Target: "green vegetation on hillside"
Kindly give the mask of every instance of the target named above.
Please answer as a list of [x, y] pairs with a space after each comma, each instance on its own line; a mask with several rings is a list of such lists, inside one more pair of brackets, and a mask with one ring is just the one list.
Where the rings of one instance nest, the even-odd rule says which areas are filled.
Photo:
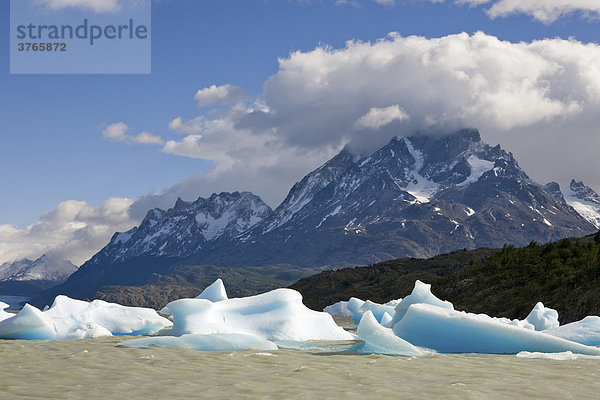
[[567, 239], [543, 245], [532, 242], [529, 246], [522, 248], [506, 246], [500, 251], [453, 274], [441, 278], [434, 282], [433, 289], [440, 296], [453, 302], [456, 308], [474, 312], [483, 312], [498, 316], [506, 316], [510, 318], [524, 318], [537, 301], [542, 301], [545, 305], [558, 310], [563, 323], [580, 319], [588, 315], [600, 315], [600, 233], [595, 235], [594, 240], [571, 240]]
[[410, 293], [416, 279], [432, 284], [433, 293], [443, 299], [453, 302], [456, 309], [511, 318], [524, 318], [538, 301], [559, 311], [561, 324], [577, 320], [589, 315], [600, 315], [600, 232], [592, 236], [580, 239], [567, 239], [543, 245], [534, 242], [523, 248], [508, 246], [498, 250], [482, 249], [471, 251], [458, 251], [426, 260], [414, 259], [394, 260], [366, 267], [324, 272], [315, 276], [301, 280], [292, 286], [303, 294], [305, 303], [311, 308], [320, 309], [330, 304], [353, 297], [381, 302], [406, 296]]

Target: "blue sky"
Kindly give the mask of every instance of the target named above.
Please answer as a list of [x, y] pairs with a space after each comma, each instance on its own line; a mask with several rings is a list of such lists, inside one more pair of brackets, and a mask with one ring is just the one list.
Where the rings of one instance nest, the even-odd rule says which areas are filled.
[[[216, 161], [179, 150], [167, 152], [155, 144], [126, 143], [107, 140], [102, 133], [112, 124], [125, 122], [131, 135], [149, 131], [163, 140], [181, 142], [185, 136], [168, 128], [175, 116], [187, 120], [200, 116], [209, 119], [231, 111], [232, 104], [200, 108], [194, 98], [197, 91], [215, 85], [233, 85], [246, 91], [246, 101], [263, 96], [265, 82], [280, 71], [279, 58], [286, 59], [293, 52], [309, 53], [319, 46], [344, 49], [348, 40], [376, 41], [395, 31], [403, 37], [415, 35], [430, 39], [465, 32], [469, 34], [481, 31], [502, 41], [527, 42], [547, 38], [572, 38], [583, 43], [597, 43], [600, 32], [597, 9], [579, 11], [541, 22], [529, 13], [517, 10], [505, 17], [491, 18], [486, 12], [493, 3], [470, 7], [452, 2], [398, 1], [393, 5], [367, 0], [336, 4], [335, 0], [295, 1], [291, 0], [162, 0], [153, 4], [152, 37], [152, 75], [9, 75], [9, 23], [1, 24], [5, 39], [0, 42], [0, 112], [2, 143], [0, 147], [0, 174], [2, 185], [0, 200], [0, 222], [21, 229], [37, 222], [42, 214], [55, 209], [59, 203], [71, 200], [83, 201], [92, 206], [99, 206], [112, 197], [135, 199], [149, 193], [174, 193], [193, 176], [197, 185], [203, 185], [202, 176]], [[307, 169], [316, 167], [344, 143], [338, 139], [324, 142], [315, 139], [313, 146], [302, 145], [293, 151], [307, 154], [307, 163], [272, 181], [240, 188], [254, 189], [273, 205]], [[523, 145], [522, 155], [508, 132], [506, 143], [498, 136], [481, 131], [483, 136], [515, 152], [534, 177], [546, 178], [544, 159], [522, 160], [534, 146], [533, 142]], [[220, 189], [214, 182], [220, 177], [216, 175], [211, 184], [197, 188], [197, 193], [187, 185], [180, 193], [189, 197]], [[572, 176], [584, 179], [586, 162], [572, 167]], [[0, 11], [5, 22], [9, 20], [9, 1], [1, 1]], [[536, 122], [518, 127], [524, 131], [546, 128]], [[273, 195], [263, 194], [267, 185], [278, 186]], [[557, 135], [546, 142], [548, 146], [559, 143]], [[237, 182], [228, 180], [223, 189], [233, 187]], [[589, 126], [578, 135], [584, 141]], [[597, 190], [600, 180], [593, 182], [589, 182]], [[295, 146], [294, 138], [285, 145]]]

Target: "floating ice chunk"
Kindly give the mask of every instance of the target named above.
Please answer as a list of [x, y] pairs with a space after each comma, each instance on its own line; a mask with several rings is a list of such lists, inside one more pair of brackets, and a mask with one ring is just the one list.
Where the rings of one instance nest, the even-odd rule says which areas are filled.
[[408, 342], [395, 335], [391, 329], [382, 326], [375, 318], [372, 312], [369, 310], [364, 313], [358, 326], [357, 331], [358, 336], [364, 343], [356, 348], [357, 352], [368, 353], [408, 356], [415, 356], [424, 354], [425, 353]]
[[334, 304], [327, 306], [323, 311], [333, 316], [350, 317], [352, 317], [352, 312], [348, 310], [348, 301], [341, 301]]
[[365, 302], [363, 300], [356, 298], [353, 297], [348, 301], [347, 308], [352, 314], [352, 317], [355, 324], [358, 325], [362, 317], [362, 312], [361, 314], [360, 309]]
[[527, 320], [510, 319], [502, 317], [492, 317], [492, 319], [496, 321], [501, 323], [518, 327], [525, 329], [531, 330], [535, 330], [535, 326], [527, 321]]
[[28, 304], [27, 303], [18, 314], [10, 318], [0, 321], [0, 339], [38, 340], [53, 339], [57, 336], [54, 331], [52, 322], [48, 316], [38, 309]]
[[526, 352], [519, 352], [516, 356], [520, 358], [533, 359], [546, 359], [564, 361], [570, 360], [585, 359], [600, 359], [600, 356], [595, 356], [579, 354], [575, 354], [570, 351], [566, 351], [568, 352], [554, 353]]
[[545, 330], [559, 327], [558, 314], [556, 310], [549, 308], [545, 307], [542, 302], [538, 302], [528, 316], [527, 315], [526, 321], [533, 325], [537, 331], [541, 331]]
[[391, 328], [392, 326], [393, 317], [391, 315], [386, 312], [385, 312], [380, 321], [381, 325], [388, 328]]
[[0, 321], [7, 319], [13, 316], [15, 315], [7, 312], [3, 310], [10, 308], [9, 304], [3, 303], [5, 302], [0, 302]]
[[0, 338], [5, 339], [41, 340], [76, 339], [93, 338], [102, 336], [121, 335], [129, 334], [133, 335], [154, 333], [171, 325], [170, 321], [161, 317], [152, 309], [128, 307], [97, 300], [90, 303], [83, 301], [71, 299], [65, 296], [58, 296], [48, 310], [43, 312], [32, 306], [26, 305], [17, 315], [0, 322]]
[[562, 338], [586, 345], [595, 346], [600, 346], [600, 317], [596, 316], [589, 316], [580, 321], [575, 322], [545, 331], [545, 333]]
[[177, 337], [168, 336], [158, 337], [152, 337], [130, 340], [120, 343], [119, 346], [138, 348], [173, 347], [178, 347], [187, 348], [200, 351], [232, 351], [253, 349], [269, 351], [279, 349], [274, 343], [255, 336], [243, 334], [188, 334]]
[[360, 307], [359, 311], [363, 316], [367, 311], [371, 311], [376, 320], [381, 323], [384, 314], [388, 314], [388, 316], [392, 316], [396, 313], [394, 307], [384, 305], [380, 304], [368, 300]]
[[416, 346], [423, 347], [446, 353], [474, 353], [515, 354], [522, 351], [551, 353], [569, 351], [576, 353], [592, 355], [600, 355], [600, 348], [587, 346], [544, 333], [525, 329], [500, 322], [486, 315], [469, 314], [426, 304], [413, 304], [408, 309], [402, 319], [393, 326], [393, 333]]
[[403, 299], [396, 307], [393, 322], [395, 324], [402, 319], [410, 306], [414, 304], [420, 304], [418, 303], [428, 304], [445, 309], [454, 310], [452, 303], [445, 301], [439, 299], [431, 293], [431, 285], [417, 280], [411, 294]]
[[228, 298], [223, 281], [219, 278], [212, 284], [205, 289], [200, 295], [195, 298], [198, 299], [205, 299], [214, 302], [222, 301], [223, 300], [227, 300]]
[[389, 306], [394, 308], [402, 301], [401, 297], [400, 299], [391, 300], [384, 304], [385, 306]]
[[182, 299], [169, 303], [166, 307], [174, 319], [172, 331], [163, 333], [178, 336], [186, 334], [222, 334], [236, 333], [256, 336], [270, 341], [287, 340], [303, 341], [308, 340], [351, 340], [355, 337], [337, 325], [329, 314], [308, 309], [302, 302], [302, 296], [298, 292], [291, 289], [279, 289], [252, 297], [229, 299], [214, 303], [203, 299]]

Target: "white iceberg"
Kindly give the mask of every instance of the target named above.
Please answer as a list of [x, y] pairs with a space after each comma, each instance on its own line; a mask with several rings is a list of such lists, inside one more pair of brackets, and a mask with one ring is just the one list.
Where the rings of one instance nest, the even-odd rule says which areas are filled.
[[545, 333], [589, 346], [600, 346], [600, 317], [596, 316], [588, 316], [582, 320], [544, 331]]
[[431, 349], [445, 353], [479, 353], [502, 354], [516, 354], [522, 351], [552, 353], [571, 351], [575, 353], [591, 355], [600, 355], [600, 348], [587, 346], [541, 332], [530, 330], [500, 322], [495, 319], [483, 314], [470, 314], [427, 304], [413, 304], [408, 309], [403, 318], [393, 326], [393, 330], [396, 335], [408, 341], [414, 345]]
[[328, 306], [323, 309], [323, 312], [325, 312], [333, 316], [347, 317], [351, 317], [353, 316], [352, 312], [348, 309], [348, 301], [341, 301], [334, 304]]
[[360, 307], [359, 312], [364, 316], [368, 311], [372, 312], [373, 316], [380, 324], [386, 313], [388, 317], [392, 317], [392, 319], [395, 314], [395, 309], [394, 307], [376, 303], [368, 300]]
[[526, 321], [534, 326], [536, 331], [542, 331], [559, 327], [558, 312], [553, 309], [545, 307], [542, 302], [538, 302], [528, 316], [527, 315]]
[[355, 337], [337, 325], [329, 314], [308, 309], [302, 302], [302, 296], [298, 292], [291, 289], [278, 289], [270, 292], [251, 297], [230, 299], [214, 302], [204, 299], [181, 299], [170, 303], [160, 312], [173, 317], [173, 329], [161, 333], [176, 336], [188, 334], [241, 334], [254, 336], [271, 341], [346, 340], [351, 340]]
[[383, 326], [377, 321], [372, 312], [368, 309], [364, 314], [358, 326], [357, 331], [358, 336], [364, 343], [356, 347], [356, 351], [369, 354], [385, 354], [390, 355], [413, 356], [423, 355], [424, 351], [395, 335], [391, 329]]
[[212, 284], [205, 289], [200, 295], [195, 298], [198, 299], [204, 299], [208, 300], [212, 302], [216, 302], [229, 299], [228, 298], [225, 287], [223, 281], [219, 278]]
[[125, 347], [142, 348], [165, 347], [178, 347], [187, 348], [200, 351], [232, 351], [253, 349], [258, 350], [278, 350], [278, 347], [274, 343], [255, 336], [240, 334], [189, 334], [176, 337], [170, 336], [149, 337], [129, 340], [118, 344]]
[[351, 297], [353, 298], [350, 298], [347, 305], [347, 309], [349, 310], [352, 315], [353, 321], [356, 325], [358, 325], [362, 317], [362, 313], [360, 309], [365, 302], [365, 301], [362, 300], [357, 298]]
[[84, 301], [71, 299], [65, 296], [58, 296], [51, 307], [44, 312], [28, 304], [17, 314], [0, 322], [0, 338], [7, 339], [40, 340], [81, 339], [115, 335], [139, 335], [155, 333], [171, 325], [170, 321], [162, 317], [154, 310], [145, 308], [127, 307], [98, 300], [89, 303]]
[[411, 305], [416, 304], [427, 304], [444, 309], [454, 310], [453, 304], [447, 301], [443, 301], [439, 299], [431, 293], [431, 285], [417, 280], [415, 283], [414, 289], [410, 295], [401, 300], [395, 308], [392, 324], [393, 325], [402, 319]]
[[7, 319], [14, 316], [14, 314], [4, 311], [10, 307], [9, 304], [3, 303], [5, 302], [0, 302], [0, 321]]
[[391, 301], [385, 304], [376, 303], [369, 300], [365, 301], [353, 297], [347, 302], [346, 307], [355, 324], [358, 325], [362, 317], [367, 311], [371, 311], [376, 320], [381, 323], [385, 313], [392, 317], [395, 315], [395, 308], [401, 301], [401, 299]]

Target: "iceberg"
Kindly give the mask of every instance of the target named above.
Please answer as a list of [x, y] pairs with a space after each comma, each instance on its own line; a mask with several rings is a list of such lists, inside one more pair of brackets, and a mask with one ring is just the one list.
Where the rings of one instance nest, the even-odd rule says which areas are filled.
[[352, 314], [353, 322], [357, 325], [358, 325], [362, 317], [362, 312], [361, 314], [360, 309], [365, 302], [363, 300], [356, 298], [353, 297], [349, 299], [347, 306], [348, 311]]
[[371, 311], [376, 320], [381, 323], [385, 314], [392, 317], [395, 315], [395, 308], [401, 301], [401, 299], [391, 301], [385, 304], [376, 303], [369, 300], [365, 301], [357, 298], [352, 298], [346, 303], [346, 308], [357, 326], [360, 322], [362, 317], [367, 311]]
[[256, 350], [278, 350], [278, 347], [274, 343], [255, 336], [242, 334], [189, 334], [176, 337], [168, 336], [150, 337], [130, 340], [119, 343], [120, 346], [138, 348], [171, 347], [179, 347], [202, 351], [231, 351], [255, 349]]
[[65, 296], [58, 296], [51, 307], [44, 311], [38, 309], [28, 304], [17, 314], [0, 322], [0, 339], [44, 340], [81, 339], [115, 335], [141, 335], [155, 333], [172, 325], [170, 321], [158, 315], [155, 310], [143, 308], [127, 307], [98, 300], [89, 303], [84, 301], [71, 299]]
[[545, 333], [582, 344], [592, 346], [600, 346], [600, 317], [596, 316], [588, 316], [582, 320], [544, 331]]
[[483, 314], [470, 314], [427, 304], [413, 304], [408, 309], [402, 319], [393, 325], [393, 333], [416, 346], [432, 349], [444, 353], [479, 353], [502, 354], [516, 354], [523, 351], [533, 352], [554, 353], [569, 351], [576, 353], [590, 355], [600, 355], [600, 348], [593, 347], [574, 342], [545, 333], [507, 324]]
[[10, 307], [9, 304], [3, 303], [5, 302], [0, 302], [0, 321], [2, 321], [9, 318], [14, 316], [14, 314], [4, 311]]
[[527, 315], [526, 321], [534, 326], [535, 330], [540, 331], [551, 329], [559, 327], [558, 313], [555, 309], [547, 308], [540, 302], [538, 302], [528, 316]]
[[327, 313], [333, 316], [347, 317], [351, 317], [353, 316], [352, 312], [348, 309], [348, 301], [341, 301], [334, 304], [328, 306], [323, 309], [323, 312]]
[[204, 299], [181, 299], [170, 303], [160, 312], [173, 317], [173, 326], [171, 330], [164, 330], [161, 334], [173, 336], [180, 336], [188, 334], [241, 334], [254, 336], [270, 341], [351, 340], [355, 337], [338, 326], [329, 314], [308, 309], [302, 302], [302, 295], [293, 289], [277, 289], [270, 292], [250, 297], [229, 299], [216, 302]]
[[204, 299], [208, 300], [212, 302], [216, 302], [229, 299], [228, 298], [225, 287], [223, 281], [219, 278], [212, 284], [206, 288], [204, 290], [200, 295], [195, 298], [198, 299]]
[[370, 311], [375, 319], [381, 324], [383, 318], [385, 314], [392, 317], [392, 319], [395, 314], [395, 307], [379, 304], [368, 300], [360, 307], [359, 311], [364, 317], [364, 314]]
[[443, 309], [454, 310], [453, 304], [447, 301], [443, 301], [439, 299], [431, 293], [431, 285], [417, 280], [415, 283], [414, 289], [410, 295], [401, 300], [395, 308], [392, 324], [393, 325], [402, 319], [411, 305], [416, 304], [428, 304]]
[[408, 342], [395, 335], [392, 329], [384, 327], [377, 321], [372, 312], [368, 309], [364, 314], [358, 326], [357, 331], [358, 336], [363, 342], [356, 347], [356, 351], [360, 353], [375, 354], [381, 354], [407, 356], [418, 356], [426, 353]]

